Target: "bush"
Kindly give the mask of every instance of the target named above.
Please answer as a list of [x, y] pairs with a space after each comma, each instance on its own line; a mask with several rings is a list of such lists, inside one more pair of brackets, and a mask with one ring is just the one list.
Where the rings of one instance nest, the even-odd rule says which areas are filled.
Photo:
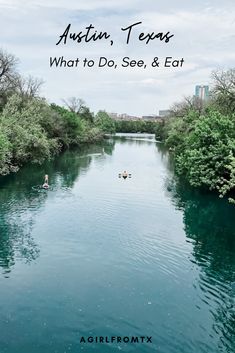
[[115, 124], [113, 120], [107, 113], [103, 111], [99, 111], [96, 115], [95, 120], [95, 124], [102, 132], [107, 134], [111, 134], [115, 133]]
[[184, 135], [184, 141], [180, 143], [181, 148], [176, 155], [176, 169], [179, 174], [184, 174], [192, 186], [205, 186], [212, 190], [217, 190], [221, 197], [231, 190], [235, 188], [234, 172], [235, 174], [235, 117], [225, 116], [216, 111], [209, 111], [207, 115], [200, 116], [193, 126], [193, 130], [186, 135]]
[[1, 137], [1, 152], [5, 157], [1, 157], [1, 164], [6, 166], [6, 171], [12, 169], [8, 166], [18, 167], [28, 161], [36, 163], [41, 163], [46, 158], [50, 158], [53, 154], [59, 150], [59, 145], [56, 139], [49, 139], [46, 131], [42, 126], [42, 122], [47, 119], [47, 115], [45, 115], [46, 109], [42, 109], [46, 103], [36, 99], [25, 100], [18, 95], [13, 95], [8, 101], [0, 117]]

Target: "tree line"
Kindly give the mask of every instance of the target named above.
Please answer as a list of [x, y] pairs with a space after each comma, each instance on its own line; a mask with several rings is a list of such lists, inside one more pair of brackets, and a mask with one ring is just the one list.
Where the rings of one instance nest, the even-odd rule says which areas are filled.
[[15, 56], [0, 49], [0, 175], [5, 175], [11, 172], [17, 171], [21, 166], [28, 162], [37, 163], [42, 163], [45, 159], [49, 159], [62, 150], [69, 147], [98, 141], [102, 139], [106, 133], [113, 133], [115, 129], [114, 123], [107, 113], [100, 111], [95, 115], [90, 110], [82, 99], [74, 97], [64, 100], [64, 106], [60, 106], [55, 104], [49, 104], [45, 99], [40, 96], [40, 88], [44, 81], [30, 76], [25, 78], [17, 71], [18, 60]]
[[234, 202], [235, 178], [235, 69], [230, 69], [226, 71], [218, 71], [212, 72], [212, 86], [209, 99], [203, 100], [196, 97], [187, 97], [182, 102], [174, 104], [171, 109], [171, 115], [162, 122], [157, 124], [156, 138], [162, 140], [174, 156], [176, 174], [184, 177], [193, 187], [200, 187], [217, 192], [221, 198], [225, 196], [228, 197], [229, 201]]
[[146, 121], [113, 121], [105, 111], [99, 111], [96, 115], [90, 111], [82, 99], [74, 97], [64, 100], [63, 105], [50, 104], [40, 96], [40, 88], [44, 81], [30, 76], [25, 78], [17, 71], [18, 59], [13, 55], [0, 50], [0, 176], [16, 171], [27, 162], [42, 163], [45, 159], [49, 159], [64, 149], [101, 140], [107, 134], [118, 132], [138, 132], [155, 133], [157, 140], [161, 140], [169, 149], [174, 157], [176, 174], [184, 177], [192, 186], [199, 187], [215, 191], [222, 197], [227, 196], [231, 202], [234, 202], [235, 177], [235, 69], [230, 69], [226, 71], [216, 71], [212, 73], [213, 83], [209, 99], [203, 100], [196, 97], [187, 97], [181, 102], [174, 104], [171, 108], [170, 116], [158, 122]]
[[226, 196], [230, 202], [235, 203], [235, 198], [234, 194], [235, 186], [235, 69], [230, 69], [226, 71], [221, 70], [212, 72], [212, 86], [208, 99], [203, 100], [195, 96], [190, 97], [186, 97], [180, 102], [176, 103], [171, 107], [169, 116], [156, 122], [146, 121], [132, 121], [120, 120], [115, 122], [116, 132], [140, 132], [155, 133], [157, 141], [161, 141], [168, 147], [171, 154], [174, 158], [174, 162], [176, 174], [184, 178], [191, 186], [198, 187], [217, 192], [220, 198]]
[[150, 133], [152, 134], [156, 133], [158, 126], [158, 125], [155, 121], [137, 120], [115, 120], [115, 130], [116, 132], [125, 133]]

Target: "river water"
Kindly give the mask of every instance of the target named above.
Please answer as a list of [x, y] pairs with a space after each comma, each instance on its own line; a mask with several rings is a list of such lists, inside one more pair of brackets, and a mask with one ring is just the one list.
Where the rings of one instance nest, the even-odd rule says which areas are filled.
[[[235, 353], [235, 207], [211, 194], [207, 194], [190, 188], [174, 176], [171, 159], [162, 145], [155, 142], [153, 136], [128, 135], [106, 141], [102, 144], [79, 150], [68, 151], [52, 161], [40, 166], [27, 166], [15, 174], [0, 179], [0, 353], [11, 353], [120, 352], [199, 353]], [[132, 343], [118, 342], [115, 338], [113, 343], [80, 343], [81, 338], [100, 337], [152, 337], [152, 342]], [[50, 190], [44, 191], [38, 187], [45, 173], [49, 174]], [[132, 175], [125, 180], [117, 174], [126, 169]]]

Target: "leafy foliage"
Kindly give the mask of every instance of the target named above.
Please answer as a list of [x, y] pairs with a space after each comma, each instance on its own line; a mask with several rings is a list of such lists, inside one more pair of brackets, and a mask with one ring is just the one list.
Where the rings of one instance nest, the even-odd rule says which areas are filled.
[[96, 115], [95, 119], [95, 123], [97, 127], [101, 129], [104, 133], [111, 134], [115, 133], [115, 124], [112, 118], [104, 111], [99, 111]]
[[178, 152], [176, 158], [176, 166], [178, 174], [184, 174], [192, 186], [205, 186], [212, 190], [218, 190], [219, 194], [222, 196], [235, 187], [234, 178], [231, 178], [234, 173], [235, 149], [235, 118], [231, 119], [227, 116], [224, 116], [218, 112], [210, 111], [207, 116], [200, 116], [196, 122], [193, 130], [186, 136], [185, 136], [183, 144], [180, 145], [185, 147]]
[[73, 145], [77, 145], [94, 142], [103, 138], [104, 132], [99, 124], [94, 124], [94, 115], [86, 105], [84, 101], [78, 98], [71, 98], [66, 101], [67, 109], [54, 104], [49, 105], [45, 99], [39, 97], [39, 89], [43, 81], [32, 77], [24, 78], [17, 71], [17, 66], [18, 60], [12, 55], [0, 50], [0, 175], [8, 174], [13, 171], [17, 171], [25, 162], [40, 163], [45, 159], [49, 159], [63, 148], [68, 148]]
[[24, 101], [23, 98], [18, 95], [12, 95], [9, 99], [0, 117], [0, 129], [2, 136], [1, 141], [5, 141], [2, 145], [2, 150], [5, 157], [0, 159], [2, 164], [6, 167], [1, 171], [6, 173], [16, 169], [27, 161], [29, 160], [34, 163], [41, 163], [46, 158], [50, 158], [54, 152], [59, 150], [59, 145], [56, 139], [49, 139], [46, 131], [43, 127], [43, 122], [47, 117], [48, 108], [45, 102], [35, 99]]
[[11, 157], [11, 146], [9, 141], [3, 131], [0, 131], [0, 174], [2, 174], [3, 175], [8, 173], [9, 172], [9, 168]]
[[214, 190], [218, 192], [220, 197], [228, 196], [230, 202], [235, 202], [232, 196], [235, 190], [235, 116], [234, 112], [235, 102], [235, 93], [234, 88], [235, 78], [235, 70], [229, 70], [226, 72], [219, 72], [213, 73], [214, 81], [214, 86], [212, 90], [210, 100], [203, 105], [191, 104], [193, 100], [187, 99], [186, 104], [174, 105], [176, 109], [172, 111], [172, 116], [166, 120], [158, 130], [161, 138], [174, 154], [176, 171], [180, 175], [184, 175], [191, 185], [197, 187], [204, 187], [210, 190]]
[[116, 120], [115, 122], [115, 126], [116, 132], [136, 133], [140, 132], [143, 133], [156, 133], [156, 131], [159, 125], [159, 123], [155, 121], [135, 120]]

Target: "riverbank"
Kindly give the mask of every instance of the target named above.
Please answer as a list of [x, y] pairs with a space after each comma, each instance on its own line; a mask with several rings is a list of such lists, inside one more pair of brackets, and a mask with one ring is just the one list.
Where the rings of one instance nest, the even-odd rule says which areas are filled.
[[27, 163], [40, 163], [51, 158], [63, 150], [71, 147], [94, 143], [104, 138], [104, 132], [101, 127], [96, 125], [95, 118], [86, 106], [82, 107], [79, 113], [72, 112], [65, 108], [54, 104], [50, 105], [43, 99], [34, 97], [28, 98], [23, 97], [18, 94], [14, 94], [8, 100], [2, 111], [0, 118], [0, 174], [3, 175], [19, 170], [19, 168]]
[[227, 71], [220, 71], [212, 72], [213, 83], [210, 95], [207, 99], [202, 99], [195, 96], [185, 98], [182, 102], [176, 103], [171, 107], [170, 115], [155, 123], [151, 121], [148, 126], [145, 122], [133, 121], [119, 121], [116, 123], [117, 131], [122, 132], [148, 132], [155, 133], [156, 139], [162, 141], [169, 150], [174, 158], [175, 170], [176, 174], [188, 181], [190, 185], [194, 187], [216, 192], [220, 198], [226, 197], [230, 202], [235, 203], [235, 92], [235, 69], [231, 69]]
[[12, 172], [18, 171], [21, 167], [27, 163], [37, 163], [41, 164], [44, 160], [48, 160], [63, 150], [71, 147], [94, 143], [100, 141], [104, 138], [105, 133], [112, 133], [115, 131], [113, 121], [105, 112], [99, 111], [96, 115], [90, 111], [83, 100], [76, 97], [72, 97], [63, 100], [64, 106], [60, 106], [55, 104], [49, 104], [39, 93], [42, 80], [31, 77], [25, 78], [17, 70], [18, 59], [13, 55], [6, 52], [0, 49], [0, 61], [1, 65], [0, 84], [0, 175], [6, 175]]
[[202, 114], [196, 111], [189, 111], [188, 114], [182, 117], [173, 117], [162, 124], [157, 135], [169, 149], [175, 160], [175, 170], [177, 175], [182, 176], [188, 181], [191, 186], [203, 188], [216, 192], [220, 198], [225, 197], [234, 204], [235, 177], [235, 115], [224, 115], [213, 108], [208, 107]]
[[207, 100], [203, 100], [196, 97], [188, 98], [173, 107], [171, 116], [159, 125], [159, 129], [156, 134], [166, 145], [173, 153], [175, 160], [175, 169], [177, 174], [186, 178], [191, 186], [205, 188], [209, 190], [217, 192], [220, 198], [226, 197], [230, 202], [235, 203], [234, 197], [235, 191], [235, 69], [231, 69], [227, 71], [220, 71], [212, 72], [213, 85]]

